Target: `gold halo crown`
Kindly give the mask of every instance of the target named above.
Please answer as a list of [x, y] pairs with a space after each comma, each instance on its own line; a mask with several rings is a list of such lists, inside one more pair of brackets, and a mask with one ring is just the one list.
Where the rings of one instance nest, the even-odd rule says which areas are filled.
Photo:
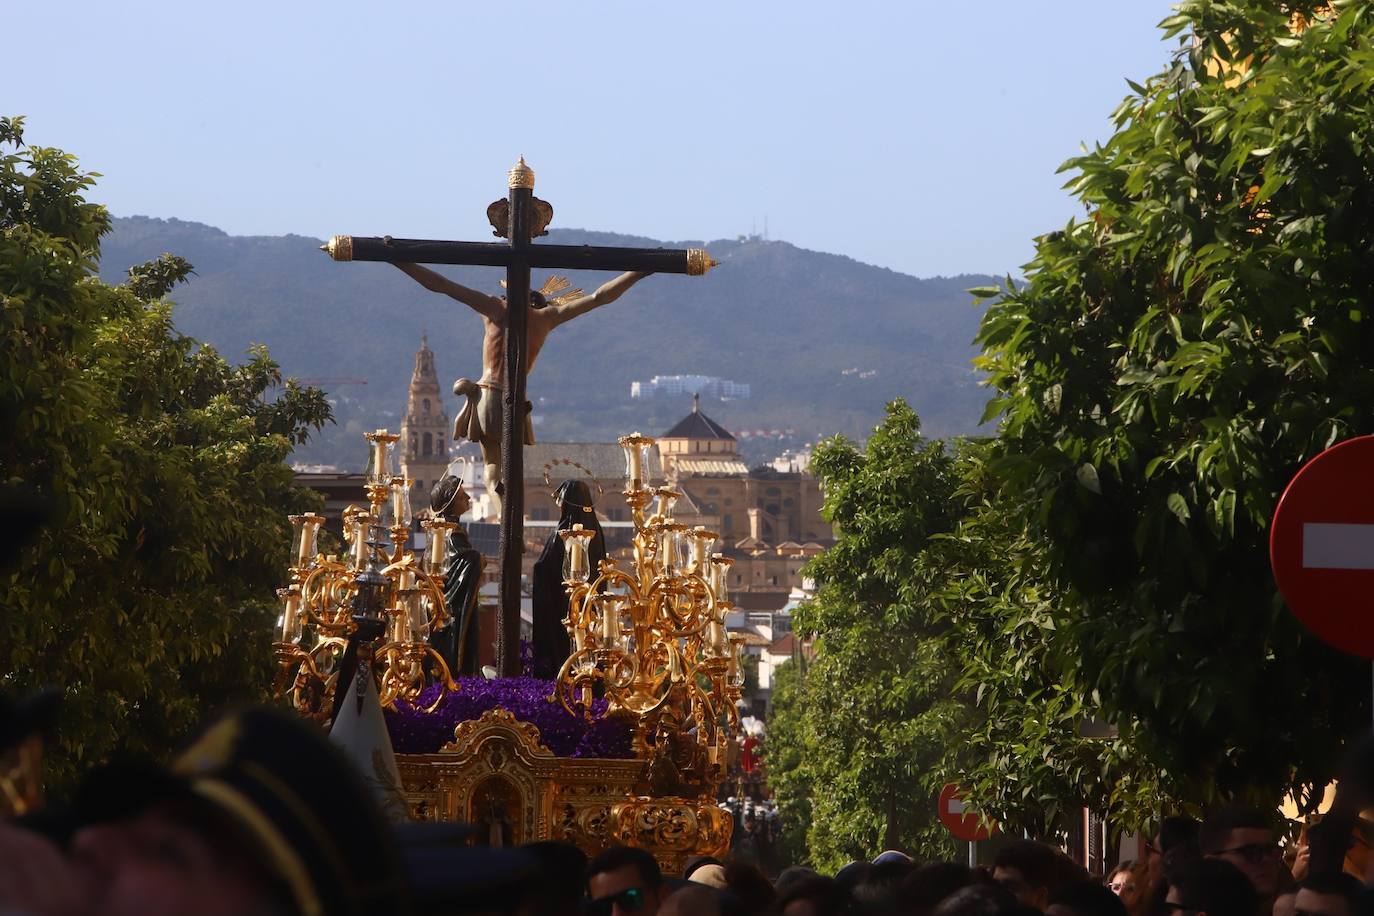
[[[548, 305], [554, 306], [559, 305], [583, 295], [583, 289], [571, 287], [571, 281], [564, 277], [551, 276], [538, 291], [545, 299]], [[499, 282], [503, 289], [507, 288], [507, 281], [503, 279]]]

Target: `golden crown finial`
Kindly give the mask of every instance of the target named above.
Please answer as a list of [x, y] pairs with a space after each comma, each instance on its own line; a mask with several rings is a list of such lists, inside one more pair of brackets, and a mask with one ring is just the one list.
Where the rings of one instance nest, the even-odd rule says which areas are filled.
[[522, 154], [518, 162], [508, 173], [508, 187], [512, 189], [533, 189], [535, 185], [535, 173], [526, 163]]

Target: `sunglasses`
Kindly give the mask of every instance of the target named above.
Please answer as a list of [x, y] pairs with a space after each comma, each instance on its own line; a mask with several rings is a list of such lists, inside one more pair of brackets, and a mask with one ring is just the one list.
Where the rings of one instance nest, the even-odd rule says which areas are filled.
[[586, 912], [590, 916], [610, 916], [617, 903], [622, 911], [633, 912], [640, 910], [646, 904], [644, 890], [636, 887], [632, 887], [615, 894], [589, 901]]
[[1240, 856], [1248, 863], [1253, 865], [1261, 863], [1270, 857], [1277, 856], [1281, 851], [1279, 845], [1275, 843], [1252, 843], [1226, 849], [1220, 850], [1219, 854], [1236, 854]]

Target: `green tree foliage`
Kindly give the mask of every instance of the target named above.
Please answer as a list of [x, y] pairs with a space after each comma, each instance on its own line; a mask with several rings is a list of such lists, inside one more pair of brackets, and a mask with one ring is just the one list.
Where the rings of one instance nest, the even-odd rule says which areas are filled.
[[844, 438], [831, 439], [818, 448], [812, 462], [825, 491], [824, 514], [837, 530], [837, 543], [808, 567], [817, 584], [816, 598], [798, 611], [794, 625], [799, 635], [816, 635], [818, 649], [812, 665], [783, 677], [770, 735], [770, 772], [790, 824], [802, 823], [810, 805], [807, 845], [817, 867], [832, 868], [880, 849], [908, 847], [934, 852], [950, 845], [948, 834], [936, 819], [934, 798], [943, 782], [937, 765], [956, 732], [955, 721], [961, 706], [950, 693], [957, 671], [940, 638], [945, 627], [936, 597], [944, 572], [928, 564], [925, 549], [932, 539], [955, 528], [956, 518], [954, 461], [940, 442], [922, 440], [918, 417], [904, 402], [895, 401], [863, 451]]
[[173, 328], [170, 304], [159, 300], [191, 267], [172, 256], [130, 271], [130, 285], [117, 288], [94, 279], [100, 239], [110, 226], [107, 211], [83, 198], [95, 178], [58, 150], [24, 145], [21, 119], [0, 119], [0, 479], [39, 492], [51, 506], [52, 518], [43, 532], [0, 577], [5, 622], [0, 647], [0, 687], [16, 694], [53, 682], [65, 693], [54, 775], [59, 781], [114, 751], [162, 753], [209, 711], [231, 701], [259, 696], [269, 677], [273, 591], [283, 580], [290, 543], [285, 514], [315, 505], [314, 495], [295, 487], [285, 460], [293, 445], [330, 419], [321, 391], [285, 383], [264, 349], [255, 349], [244, 365], [233, 365]]
[[[1157, 796], [1200, 804], [1234, 795], [1272, 802], [1286, 788], [1325, 783], [1342, 734], [1368, 721], [1368, 667], [1316, 643], [1285, 612], [1267, 566], [1267, 529], [1277, 498], [1299, 465], [1335, 441], [1374, 429], [1374, 328], [1366, 319], [1374, 276], [1374, 12], [1366, 3], [1332, 3], [1335, 13], [1295, 31], [1293, 6], [1259, 0], [1189, 0], [1163, 25], [1183, 38], [1179, 60], [1139, 86], [1115, 114], [1116, 133], [1107, 143], [1065, 164], [1088, 216], [1040, 239], [1024, 285], [977, 292], [996, 296], [980, 329], [981, 365], [999, 393], [988, 414], [1002, 416], [996, 470], [1017, 501], [1029, 500], [1030, 536], [1043, 552], [1052, 659], [1066, 666], [1061, 675], [1128, 732], [1132, 763], [1157, 774]], [[1123, 816], [1145, 816], [1149, 793], [1117, 797]], [[1028, 741], [1022, 750], [1037, 756], [1044, 742]]]

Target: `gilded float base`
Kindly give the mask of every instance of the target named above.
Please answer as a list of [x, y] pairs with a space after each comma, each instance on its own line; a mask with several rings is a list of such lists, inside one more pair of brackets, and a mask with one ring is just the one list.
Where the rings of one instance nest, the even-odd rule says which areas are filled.
[[454, 739], [437, 754], [397, 755], [400, 771], [412, 817], [417, 820], [465, 822], [479, 827], [477, 842], [486, 845], [512, 846], [538, 840], [558, 840], [575, 844], [590, 855], [618, 844], [650, 850], [666, 874], [680, 874], [686, 860], [699, 854], [723, 857], [729, 848], [733, 824], [731, 816], [708, 799], [647, 796], [647, 763], [641, 760], [555, 757], [541, 742], [537, 728], [498, 708], [457, 726]]

